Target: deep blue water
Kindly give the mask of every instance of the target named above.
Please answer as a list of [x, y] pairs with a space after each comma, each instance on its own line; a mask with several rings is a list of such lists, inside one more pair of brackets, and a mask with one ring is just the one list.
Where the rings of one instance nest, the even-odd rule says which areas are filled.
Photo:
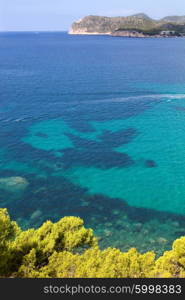
[[[7, 207], [11, 215], [22, 227], [38, 226], [48, 218], [54, 221], [65, 215], [77, 215], [84, 219], [86, 225], [94, 228], [97, 235], [102, 237], [102, 246], [116, 246], [124, 250], [132, 246], [136, 247], [141, 251], [152, 249], [159, 251], [170, 248], [173, 239], [185, 234], [185, 125], [185, 38], [157, 39], [115, 38], [107, 36], [71, 36], [65, 33], [0, 33], [0, 203], [0, 207]], [[27, 184], [15, 184], [16, 177], [21, 177]]]

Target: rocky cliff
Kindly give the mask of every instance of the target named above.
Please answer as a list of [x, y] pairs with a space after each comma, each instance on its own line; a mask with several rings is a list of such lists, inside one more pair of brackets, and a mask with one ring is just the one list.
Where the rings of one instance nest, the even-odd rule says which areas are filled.
[[73, 23], [70, 31], [68, 32], [71, 34], [103, 34], [123, 36], [134, 36], [139, 37], [155, 35], [156, 36], [160, 35], [160, 33], [166, 31], [166, 35], [168, 34], [170, 35], [185, 34], [185, 16], [180, 17], [174, 16], [170, 17], [166, 17], [160, 20], [155, 20], [142, 13], [140, 14], [134, 15], [127, 17], [111, 17], [91, 16], [87, 16]]
[[152, 28], [155, 26], [155, 22], [147, 16], [143, 14], [133, 15], [135, 16], [125, 17], [112, 17], [88, 16], [73, 23], [70, 32], [70, 34], [90, 34], [94, 33], [105, 34], [110, 34], [118, 29], [123, 27], [128, 29], [137, 28], [145, 29]]

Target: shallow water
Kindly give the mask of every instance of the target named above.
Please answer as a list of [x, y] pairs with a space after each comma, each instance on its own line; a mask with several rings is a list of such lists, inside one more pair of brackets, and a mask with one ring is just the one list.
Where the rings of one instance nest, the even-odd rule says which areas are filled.
[[[57, 220], [64, 215], [75, 215], [83, 218], [86, 225], [94, 228], [102, 247], [115, 246], [123, 250], [136, 247], [141, 251], [154, 250], [159, 254], [164, 250], [169, 249], [173, 240], [185, 234], [185, 129], [184, 125], [185, 115], [185, 39], [133, 39], [96, 36], [69, 36], [64, 33], [0, 33], [0, 169], [0, 206], [8, 208], [12, 217], [16, 219], [22, 227], [38, 226], [47, 219]], [[29, 184], [24, 189], [10, 188], [1, 179], [15, 177], [24, 177]]]

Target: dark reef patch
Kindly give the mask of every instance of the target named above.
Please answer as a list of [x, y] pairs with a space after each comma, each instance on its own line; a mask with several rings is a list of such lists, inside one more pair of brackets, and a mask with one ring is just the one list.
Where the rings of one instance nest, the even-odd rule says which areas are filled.
[[86, 139], [78, 137], [77, 136], [70, 133], [66, 133], [66, 134], [72, 141], [75, 146], [75, 147], [80, 148], [92, 149], [96, 150], [99, 149], [103, 149], [103, 151], [107, 151], [109, 149], [115, 148], [121, 146], [121, 145], [130, 143], [138, 134], [137, 130], [133, 128], [129, 128], [127, 129], [121, 130], [114, 132], [112, 132], [108, 130], [104, 130], [102, 134], [97, 137], [98, 141]]
[[[170, 213], [157, 211], [151, 209], [131, 207], [127, 202], [122, 199], [108, 197], [101, 194], [90, 195], [87, 189], [71, 182], [67, 179], [63, 177], [59, 177], [51, 176], [47, 178], [37, 178], [31, 175], [27, 175], [26, 178], [29, 183], [29, 185], [22, 197], [16, 200], [14, 207], [11, 203], [7, 203], [7, 207], [13, 216], [17, 219], [20, 217], [26, 220], [29, 220], [30, 216], [35, 210], [40, 209], [43, 213], [41, 222], [45, 220], [49, 217], [53, 220], [56, 220], [65, 215], [74, 215], [82, 217], [88, 223], [91, 217], [95, 217], [97, 222], [101, 222], [104, 217], [108, 218], [112, 222], [117, 219], [117, 214], [114, 213], [115, 210], [128, 216], [128, 218], [134, 222], [141, 222], [143, 223], [151, 221], [153, 219], [158, 219], [161, 223], [165, 220], [169, 218], [175, 221], [184, 222], [185, 224], [185, 217]], [[5, 192], [4, 195], [0, 197], [2, 199], [7, 196]], [[13, 176], [16, 176], [14, 172]]]
[[175, 110], [185, 112], [185, 107], [178, 106], [174, 106], [174, 108]]
[[102, 142], [105, 147], [113, 148], [114, 147], [118, 147], [124, 144], [128, 144], [129, 143], [136, 137], [138, 133], [136, 129], [132, 128], [127, 128], [129, 129], [120, 130], [115, 132], [111, 132], [107, 130], [103, 132], [104, 133], [97, 138], [100, 138]]
[[133, 165], [134, 161], [126, 154], [104, 149], [98, 148], [93, 149], [83, 150], [70, 149], [66, 149], [63, 151], [64, 155], [61, 159], [63, 163], [64, 168], [71, 168], [71, 166], [79, 166], [94, 167], [104, 169], [112, 168], [117, 167], [128, 167]]
[[33, 164], [37, 161], [47, 160], [49, 162], [56, 161], [57, 158], [55, 157], [54, 152], [55, 151], [48, 151], [32, 147], [32, 146], [20, 140], [19, 141], [15, 148], [8, 148], [7, 154], [11, 159], [15, 160], [19, 160], [20, 162], [29, 163], [31, 162]]
[[[105, 248], [109, 246], [119, 248], [126, 252], [130, 247], [137, 247], [139, 251], [144, 252], [152, 249], [158, 252], [170, 249], [173, 240], [184, 232], [182, 229], [185, 225], [185, 217], [169, 213], [156, 211], [151, 209], [137, 208], [130, 206], [122, 199], [114, 198], [110, 198], [101, 194], [89, 195], [88, 190], [70, 182], [70, 181], [63, 177], [48, 176], [48, 178], [37, 178], [29, 174], [26, 178], [30, 184], [22, 197], [17, 199], [9, 198], [9, 194], [5, 192], [0, 198], [1, 203], [7, 197], [9, 200], [6, 205], [12, 218], [17, 220], [19, 224], [22, 228], [26, 229], [30, 227], [38, 227], [45, 221], [49, 219], [55, 222], [65, 216], [77, 216], [82, 218], [85, 222], [85, 226], [93, 228], [95, 232], [100, 238], [100, 247]], [[161, 236], [168, 239], [169, 233], [166, 233], [166, 227], [162, 227], [158, 228], [158, 226], [163, 226], [164, 223], [173, 228], [170, 239], [165, 245], [163, 249], [159, 243]], [[152, 235], [156, 240], [155, 244], [152, 244]], [[38, 211], [40, 217], [35, 217]]]
[[100, 143], [102, 142], [99, 142], [92, 140], [79, 137], [70, 133], [66, 133], [66, 134], [71, 140], [73, 144], [76, 148], [82, 148], [94, 150], [100, 149], [101, 146], [105, 146]]
[[64, 154], [61, 160], [63, 163], [64, 168], [69, 168], [72, 166], [80, 166], [95, 167], [103, 169], [118, 167], [126, 167], [134, 165], [134, 161], [132, 159], [128, 154], [124, 153], [118, 153], [112, 149], [132, 141], [137, 135], [137, 131], [133, 128], [129, 128], [115, 132], [105, 131], [98, 137], [98, 141], [91, 140], [78, 137], [70, 133], [66, 133], [73, 143], [76, 148], [66, 149], [61, 152]]
[[91, 133], [96, 131], [94, 127], [87, 121], [89, 120], [77, 119], [77, 118], [75, 115], [74, 118], [69, 119], [64, 118], [64, 122], [65, 120], [67, 124], [74, 129], [80, 132], [85, 133]]
[[146, 160], [145, 165], [147, 168], [153, 168], [157, 167], [157, 163], [153, 160]]

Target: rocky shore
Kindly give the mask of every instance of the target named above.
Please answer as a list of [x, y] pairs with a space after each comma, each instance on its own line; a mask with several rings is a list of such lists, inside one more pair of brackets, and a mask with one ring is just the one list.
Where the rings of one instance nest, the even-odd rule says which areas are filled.
[[76, 31], [72, 29], [68, 32], [70, 35], [111, 35], [111, 32], [104, 33], [94, 32], [87, 32], [83, 30], [78, 30]]
[[157, 35], [151, 35], [153, 36], [146, 34], [135, 31], [130, 31], [126, 30], [124, 31], [119, 31], [111, 33], [111, 36], [118, 37], [124, 37], [139, 38], [148, 38], [155, 37], [155, 38], [164, 37], [160, 35], [159, 34]]

